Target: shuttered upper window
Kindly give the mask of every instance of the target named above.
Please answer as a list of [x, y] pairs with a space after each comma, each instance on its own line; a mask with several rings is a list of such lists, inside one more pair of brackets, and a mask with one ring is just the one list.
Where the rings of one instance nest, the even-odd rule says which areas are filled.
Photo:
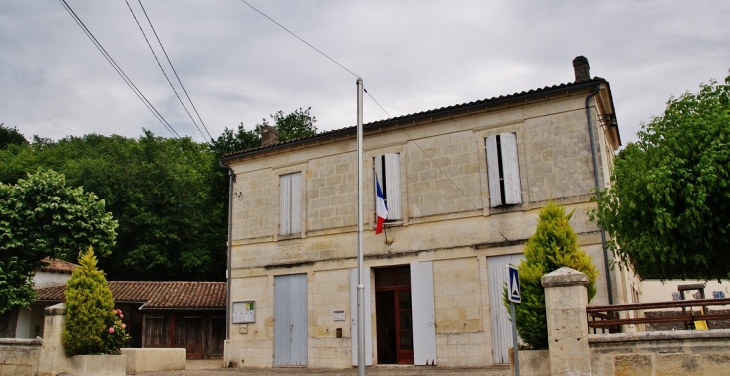
[[[374, 158], [374, 168], [376, 176], [381, 185], [388, 210], [388, 214], [387, 221], [400, 220], [402, 219], [400, 168], [399, 154], [385, 154]], [[376, 198], [374, 193], [374, 200]]]
[[301, 234], [301, 172], [289, 174], [280, 176], [280, 235]]
[[516, 204], [522, 203], [516, 137], [515, 133], [502, 133], [485, 138], [490, 198], [490, 206], [495, 207], [503, 205]]

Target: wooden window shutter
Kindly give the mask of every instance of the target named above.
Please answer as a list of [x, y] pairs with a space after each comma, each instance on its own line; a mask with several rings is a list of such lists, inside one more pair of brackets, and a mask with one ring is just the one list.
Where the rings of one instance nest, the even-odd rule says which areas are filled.
[[302, 208], [301, 203], [302, 198], [301, 173], [292, 173], [294, 174], [282, 175], [280, 177], [280, 235], [296, 234], [301, 232], [301, 212]]
[[517, 150], [516, 135], [513, 133], [500, 133], [501, 156], [503, 175], [503, 180], [505, 204], [518, 204], [522, 203], [521, 194], [521, 188], [519, 170], [519, 166]]
[[291, 233], [291, 175], [281, 175], [280, 180], [280, 235], [287, 235]]
[[502, 205], [502, 193], [500, 185], [499, 168], [499, 160], [497, 144], [497, 136], [493, 135], [485, 139], [486, 148], [487, 167], [490, 203], [490, 207], [496, 207]]
[[495, 207], [507, 204], [509, 205], [522, 203], [521, 194], [521, 188], [518, 159], [516, 137], [515, 133], [502, 133], [485, 138], [489, 189], [490, 197], [490, 206]]
[[385, 180], [385, 196], [388, 209], [388, 220], [402, 220], [402, 215], [401, 186], [400, 177], [401, 179], [400, 168], [399, 154], [384, 154]]
[[291, 215], [290, 234], [294, 234], [301, 233], [301, 225], [302, 219], [301, 215], [302, 211], [302, 192], [301, 173], [295, 173], [290, 175], [291, 177]]

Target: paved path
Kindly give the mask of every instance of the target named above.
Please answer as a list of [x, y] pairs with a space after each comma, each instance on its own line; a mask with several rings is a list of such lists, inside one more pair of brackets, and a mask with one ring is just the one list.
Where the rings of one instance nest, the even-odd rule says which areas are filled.
[[[271, 368], [265, 369], [253, 368], [235, 369], [217, 368], [217, 362], [205, 361], [189, 361], [184, 371], [174, 371], [143, 373], [142, 376], [237, 376], [242, 375], [265, 376], [288, 375], [316, 375], [339, 376], [357, 376], [357, 369], [324, 369], [302, 368]], [[433, 367], [393, 366], [366, 367], [366, 375], [381, 376], [418, 376], [422, 375], [457, 376], [483, 375], [488, 376], [509, 376], [509, 367], [505, 366], [482, 368], [455, 368]]]

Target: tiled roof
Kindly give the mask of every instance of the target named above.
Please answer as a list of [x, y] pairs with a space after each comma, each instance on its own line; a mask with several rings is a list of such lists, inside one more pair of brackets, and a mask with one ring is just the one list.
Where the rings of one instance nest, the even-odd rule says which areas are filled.
[[[496, 103], [520, 99], [527, 99], [534, 96], [545, 95], [549, 93], [569, 89], [581, 88], [599, 83], [609, 85], [605, 79], [596, 76], [593, 80], [560, 84], [501, 96], [444, 107], [377, 121], [362, 125], [364, 129], [373, 128], [409, 121], [428, 116], [435, 116], [461, 110], [467, 110], [471, 108], [478, 107], [483, 108]], [[222, 156], [222, 160], [232, 159], [236, 156], [256, 152], [262, 150], [286, 145], [308, 140], [323, 138], [337, 134], [342, 134], [350, 132], [355, 132], [357, 126], [353, 126], [322, 132], [317, 134], [293, 139], [272, 144], [229, 153]]]
[[[226, 282], [149, 282], [127, 281], [109, 281], [108, 285], [116, 302], [135, 302], [144, 303], [141, 309], [225, 309], [226, 289]], [[39, 301], [62, 301], [64, 297], [65, 284], [37, 289]]]
[[79, 267], [79, 265], [56, 259], [52, 259], [47, 257], [42, 260], [42, 262], [45, 265], [40, 268], [40, 271], [49, 272], [53, 272], [71, 274], [75, 268]]

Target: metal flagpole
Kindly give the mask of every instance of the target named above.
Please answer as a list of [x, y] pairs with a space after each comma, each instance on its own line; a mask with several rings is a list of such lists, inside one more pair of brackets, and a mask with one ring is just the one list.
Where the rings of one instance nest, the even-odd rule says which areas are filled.
[[362, 194], [363, 172], [363, 81], [359, 76], [356, 82], [357, 86], [357, 165], [358, 169], [357, 188], [358, 195], [357, 210], [358, 221], [357, 226], [358, 250], [358, 275], [357, 298], [357, 327], [358, 349], [358, 376], [365, 376], [365, 327], [364, 322], [365, 318], [364, 301], [363, 251], [363, 241], [362, 237], [363, 233], [363, 198]]

